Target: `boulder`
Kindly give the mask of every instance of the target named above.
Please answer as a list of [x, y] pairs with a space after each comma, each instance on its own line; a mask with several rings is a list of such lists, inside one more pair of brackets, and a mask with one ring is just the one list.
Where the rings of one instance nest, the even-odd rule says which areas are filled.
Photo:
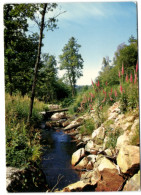
[[[27, 168], [17, 169], [18, 168], [8, 167], [6, 169], [6, 188], [8, 192], [43, 192], [47, 191], [46, 179], [44, 174], [42, 170], [40, 169], [36, 163], [32, 164], [29, 164]], [[34, 177], [34, 181], [33, 179]]]
[[60, 112], [53, 114], [51, 117], [52, 120], [57, 120], [66, 118], [66, 116], [65, 112]]
[[66, 187], [62, 190], [59, 192], [80, 192], [85, 191], [85, 187], [86, 188], [91, 185], [90, 184], [89, 182], [78, 181], [78, 182], [71, 184]]
[[83, 136], [82, 139], [83, 142], [86, 142], [90, 140], [91, 138], [88, 134], [87, 136]]
[[14, 178], [15, 176], [18, 180], [19, 179], [18, 174], [17, 175], [16, 177], [16, 172], [17, 173], [20, 171], [22, 171], [20, 169], [13, 167], [6, 167], [6, 187], [7, 189], [9, 185], [10, 186], [12, 182], [13, 182], [15, 178]]
[[117, 158], [117, 163], [123, 173], [126, 173], [132, 175], [137, 172], [138, 168], [139, 170], [140, 162], [140, 153], [139, 148], [138, 146], [126, 145], [127, 146], [122, 146], [119, 151]]
[[123, 191], [140, 191], [140, 186], [141, 188], [140, 183], [140, 172], [139, 170], [137, 174], [136, 174], [127, 181], [123, 189]]
[[130, 143], [129, 133], [131, 133], [129, 131], [125, 131], [124, 134], [118, 137], [116, 145], [117, 149], [119, 149], [123, 146], [131, 144]]
[[135, 118], [135, 116], [128, 116], [127, 118], [126, 116], [126, 121], [129, 122], [133, 122]]
[[123, 125], [122, 123], [120, 126], [124, 131], [132, 129], [131, 128], [133, 123], [131, 122], [129, 122], [123, 121]]
[[64, 130], [68, 130], [79, 127], [82, 123], [83, 125], [83, 120], [82, 119], [78, 119], [71, 122], [71, 123], [64, 128]]
[[93, 172], [91, 179], [91, 184], [94, 185], [98, 183], [99, 180], [100, 182], [101, 176], [101, 175], [99, 171], [97, 170], [99, 169], [94, 169]]
[[86, 167], [87, 170], [92, 170], [94, 168], [94, 164], [96, 161], [96, 155], [92, 154], [87, 156], [88, 162], [87, 166]]
[[89, 140], [85, 146], [85, 150], [88, 152], [90, 152], [91, 149], [94, 149], [94, 142], [91, 140]]
[[62, 123], [63, 128], [64, 127], [68, 126], [70, 123], [70, 121], [68, 120]]
[[94, 130], [92, 134], [92, 138], [96, 144], [97, 144], [101, 143], [104, 138], [105, 134], [105, 130], [104, 127], [100, 126], [98, 129]]
[[103, 150], [107, 149], [107, 143], [109, 142], [110, 138], [107, 136], [106, 135], [103, 141]]
[[108, 159], [105, 157], [103, 157], [98, 167], [98, 170], [101, 171], [102, 171], [107, 168], [108, 169], [117, 169], [116, 165]]
[[131, 128], [131, 131], [134, 131], [139, 124], [139, 119], [135, 119], [137, 120], [134, 120], [134, 122]]
[[105, 150], [106, 155], [111, 157], [112, 155], [113, 157], [113, 153], [111, 149], [109, 148]]
[[120, 104], [119, 102], [115, 102], [108, 110], [108, 114], [116, 112], [116, 113], [120, 113], [120, 108], [119, 110]]
[[89, 158], [85, 157], [75, 166], [75, 169], [79, 170], [86, 169], [86, 167], [88, 163], [88, 159]]
[[94, 170], [86, 172], [81, 175], [81, 181], [82, 179], [84, 183], [87, 182], [88, 184], [88, 181], [91, 185], [95, 185], [101, 178], [101, 175], [99, 171], [96, 169], [94, 169]]
[[123, 114], [119, 114], [115, 120], [115, 124], [117, 121], [120, 121], [124, 119], [125, 115]]
[[112, 112], [114, 113], [110, 113], [108, 119], [108, 120], [115, 119], [117, 118], [118, 114], [117, 112]]
[[80, 158], [81, 160], [83, 156], [84, 158], [85, 152], [84, 148], [81, 148], [79, 149], [75, 152], [73, 153], [71, 163], [72, 165], [76, 165], [76, 162], [77, 164], [80, 160]]
[[114, 169], [102, 169], [104, 170], [100, 171], [101, 177], [102, 178], [99, 182], [98, 180], [97, 187], [96, 186], [95, 191], [101, 192], [102, 191], [119, 191], [121, 190], [123, 185], [124, 179], [119, 175], [118, 170]]

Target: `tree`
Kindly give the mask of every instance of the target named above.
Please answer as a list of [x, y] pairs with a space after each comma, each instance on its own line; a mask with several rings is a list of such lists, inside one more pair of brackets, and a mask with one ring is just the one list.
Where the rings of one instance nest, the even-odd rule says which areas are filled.
[[39, 78], [37, 84], [37, 89], [36, 96], [42, 98], [45, 102], [52, 101], [56, 98], [56, 92], [55, 87], [56, 89], [57, 75], [57, 63], [54, 55], [44, 54], [42, 58], [43, 58], [43, 66], [40, 70], [40, 71], [38, 75]]
[[[4, 44], [5, 62], [5, 66], [6, 82], [6, 86], [9, 90], [11, 96], [13, 92], [15, 87], [14, 85], [16, 80], [12, 77], [14, 77], [17, 67], [17, 65], [14, 60], [20, 52], [21, 48], [18, 51], [16, 48], [20, 42], [26, 39], [25, 33], [28, 29], [27, 19], [26, 19], [29, 12], [29, 6], [26, 5], [28, 4], [5, 4], [4, 7]], [[31, 8], [30, 13], [33, 13]]]
[[47, 3], [43, 4], [40, 4], [40, 9], [39, 11], [41, 15], [41, 21], [37, 21], [36, 18], [35, 14], [32, 19], [34, 19], [34, 20], [38, 25], [40, 29], [40, 33], [39, 40], [37, 56], [35, 66], [34, 76], [33, 80], [32, 89], [30, 105], [29, 110], [28, 122], [29, 124], [32, 116], [32, 114], [33, 106], [35, 94], [35, 90], [37, 78], [38, 67], [40, 62], [41, 49], [43, 36], [43, 32], [46, 27], [48, 31], [49, 30], [52, 30], [58, 26], [56, 24], [57, 20], [56, 18], [59, 14], [57, 16], [50, 18], [46, 21], [45, 20], [45, 16], [46, 12], [48, 13], [49, 11], [53, 11], [53, 9], [57, 7], [57, 4], [55, 3]]
[[124, 64], [124, 68], [127, 73], [131, 71], [129, 70], [134, 70], [135, 67], [137, 62], [138, 54], [138, 48], [137, 41], [132, 35], [129, 39], [129, 45], [123, 45], [119, 50], [119, 45], [117, 51], [115, 53], [114, 61], [114, 65], [117, 65], [119, 70], [121, 70], [122, 64]]
[[60, 60], [60, 70], [66, 70], [66, 75], [68, 78], [71, 88], [72, 92], [72, 96], [74, 96], [76, 93], [75, 87], [77, 79], [81, 77], [83, 74], [82, 75], [83, 64], [83, 60], [82, 58], [80, 53], [79, 55], [79, 48], [81, 47], [77, 42], [74, 37], [71, 37], [67, 44], [64, 47], [62, 51], [63, 51], [63, 54], [59, 56]]

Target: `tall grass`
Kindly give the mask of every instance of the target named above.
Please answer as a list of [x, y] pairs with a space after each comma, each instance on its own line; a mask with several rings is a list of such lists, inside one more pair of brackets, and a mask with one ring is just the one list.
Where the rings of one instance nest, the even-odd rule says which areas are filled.
[[26, 124], [28, 116], [29, 106], [30, 99], [26, 96], [23, 97], [19, 95], [10, 96], [9, 94], [5, 94], [5, 109], [6, 117], [5, 115], [6, 123], [6, 161], [7, 165], [18, 167], [27, 166], [30, 161], [35, 161], [39, 159], [41, 154], [40, 135], [40, 131], [36, 128], [35, 127], [39, 122], [42, 118], [42, 116], [38, 113], [44, 109], [44, 103], [40, 102], [37, 100], [35, 100], [34, 105], [32, 120], [32, 125], [29, 129]]

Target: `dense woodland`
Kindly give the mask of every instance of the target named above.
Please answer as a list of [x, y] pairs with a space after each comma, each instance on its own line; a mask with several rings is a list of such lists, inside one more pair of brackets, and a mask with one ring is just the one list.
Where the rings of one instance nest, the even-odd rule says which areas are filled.
[[[50, 53], [42, 53], [41, 49], [43, 46], [42, 40], [49, 29], [50, 30], [56, 30], [58, 17], [50, 18], [47, 21], [43, 19], [43, 15], [56, 9], [57, 4], [53, 3], [48, 3], [46, 4], [4, 4], [4, 50], [5, 60], [4, 64], [5, 68], [5, 81], [6, 115], [6, 159], [7, 165], [17, 167], [27, 167], [31, 162], [40, 161], [41, 154], [40, 135], [40, 130], [38, 129], [38, 125], [42, 119], [41, 115], [38, 113], [41, 111], [48, 110], [48, 104], [52, 104], [54, 103], [69, 108], [69, 112], [72, 116], [77, 113], [81, 115], [94, 109], [96, 110], [98, 117], [97, 124], [92, 124], [96, 127], [99, 127], [104, 120], [105, 115], [101, 114], [106, 112], [107, 108], [115, 102], [120, 101], [122, 111], [125, 112], [138, 108], [139, 104], [138, 77], [138, 41], [132, 35], [129, 38], [128, 44], [123, 43], [119, 43], [113, 59], [109, 59], [109, 56], [104, 56], [101, 60], [102, 65], [98, 77], [92, 81], [92, 86], [77, 86], [77, 81], [83, 74], [84, 61], [78, 49], [82, 46], [77, 43], [77, 38], [71, 37], [63, 48], [59, 58], [60, 67], [57, 67], [56, 57]], [[39, 26], [40, 34], [36, 33], [28, 33], [28, 19], [32, 20]], [[89, 125], [87, 122], [80, 131], [83, 133], [91, 131], [90, 125], [94, 122], [89, 121]], [[65, 75], [61, 78], [58, 77], [58, 69], [66, 71]], [[39, 10], [41, 17], [41, 21], [38, 21], [35, 13]], [[30, 113], [31, 105], [31, 101], [33, 101], [33, 111]], [[29, 114], [31, 114], [30, 121], [29, 118]]]

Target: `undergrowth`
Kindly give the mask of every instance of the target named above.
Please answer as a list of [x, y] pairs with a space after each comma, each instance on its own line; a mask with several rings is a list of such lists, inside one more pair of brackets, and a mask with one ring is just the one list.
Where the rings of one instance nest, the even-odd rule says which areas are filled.
[[35, 100], [32, 118], [31, 123], [32, 124], [30, 128], [26, 125], [27, 120], [28, 116], [29, 106], [30, 99], [26, 96], [23, 97], [19, 95], [9, 96], [11, 95], [7, 94], [5, 95], [6, 125], [6, 161], [7, 165], [15, 167], [20, 167], [27, 166], [30, 161], [38, 161], [41, 155], [40, 135], [40, 131], [36, 128], [42, 117], [39, 113], [40, 111], [44, 110], [44, 103], [40, 102], [37, 100]]

